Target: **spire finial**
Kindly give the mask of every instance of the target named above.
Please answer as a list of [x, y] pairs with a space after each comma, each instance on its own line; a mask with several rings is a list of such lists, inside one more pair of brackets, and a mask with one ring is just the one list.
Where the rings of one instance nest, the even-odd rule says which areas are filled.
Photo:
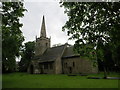
[[40, 37], [46, 37], [46, 32], [45, 23], [44, 14], [43, 17], [41, 29]]

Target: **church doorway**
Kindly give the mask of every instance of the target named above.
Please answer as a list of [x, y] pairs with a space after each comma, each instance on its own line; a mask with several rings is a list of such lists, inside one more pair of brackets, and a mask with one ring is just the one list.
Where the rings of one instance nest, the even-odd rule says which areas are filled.
[[30, 65], [30, 72], [32, 75], [34, 70], [33, 69], [33, 65]]
[[69, 73], [72, 73], [72, 67], [69, 67]]

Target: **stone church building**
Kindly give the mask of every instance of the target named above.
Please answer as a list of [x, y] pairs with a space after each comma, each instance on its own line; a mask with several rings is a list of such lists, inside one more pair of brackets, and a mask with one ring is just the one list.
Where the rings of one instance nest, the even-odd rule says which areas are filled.
[[41, 28], [40, 37], [38, 38], [36, 38], [35, 53], [35, 55], [33, 59], [30, 63], [28, 68], [28, 72], [30, 73], [37, 74], [71, 74], [88, 73], [97, 73], [98, 70], [97, 67], [93, 67], [93, 65], [92, 61], [89, 60], [85, 60], [81, 58], [79, 54], [75, 54], [73, 51], [73, 46], [70, 45], [66, 43], [63, 45], [54, 47], [50, 47], [51, 43], [51, 39], [46, 37], [46, 32], [44, 16], [43, 17]]

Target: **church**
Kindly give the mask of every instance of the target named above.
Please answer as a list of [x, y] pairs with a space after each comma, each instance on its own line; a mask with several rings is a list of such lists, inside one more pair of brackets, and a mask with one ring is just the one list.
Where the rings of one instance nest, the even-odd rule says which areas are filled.
[[73, 50], [73, 46], [72, 46], [67, 43], [66, 43], [63, 45], [54, 47], [50, 47], [51, 45], [51, 38], [47, 38], [46, 33], [45, 20], [43, 15], [43, 18], [41, 28], [40, 37], [36, 38], [35, 47], [35, 55], [33, 59], [30, 63], [28, 67], [27, 72], [33, 74], [78, 74], [82, 73], [85, 74], [92, 73], [96, 73], [98, 72], [98, 68], [93, 66], [93, 64], [91, 60], [87, 60], [82, 58], [81, 57], [79, 54], [75, 54]]

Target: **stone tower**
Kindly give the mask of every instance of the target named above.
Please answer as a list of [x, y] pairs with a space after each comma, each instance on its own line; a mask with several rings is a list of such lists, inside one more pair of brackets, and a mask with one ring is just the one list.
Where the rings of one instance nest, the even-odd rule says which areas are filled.
[[46, 33], [45, 20], [43, 15], [43, 18], [41, 28], [40, 37], [37, 38], [36, 36], [36, 41], [35, 52], [35, 56], [39, 56], [43, 54], [46, 50], [46, 49], [50, 48], [50, 38], [48, 38], [46, 37]]

